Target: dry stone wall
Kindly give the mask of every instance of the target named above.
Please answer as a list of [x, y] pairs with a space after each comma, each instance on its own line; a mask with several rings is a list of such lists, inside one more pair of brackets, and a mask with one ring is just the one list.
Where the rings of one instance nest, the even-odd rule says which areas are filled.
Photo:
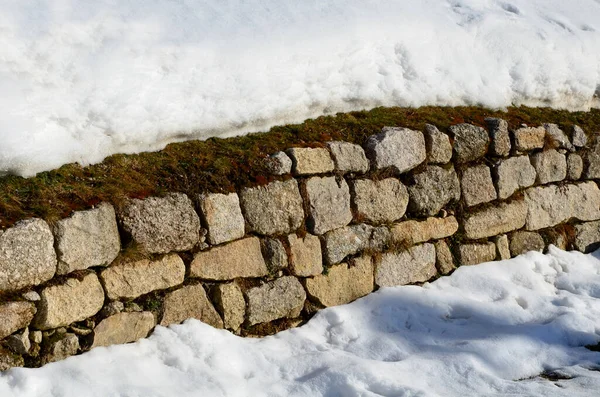
[[487, 118], [485, 128], [468, 124], [453, 125], [446, 132], [428, 124], [423, 132], [391, 126], [368, 138], [363, 147], [347, 142], [328, 142], [324, 147], [288, 149], [265, 158], [272, 182], [234, 192], [206, 193], [191, 198], [181, 193], [126, 201], [117, 208], [107, 202], [50, 225], [42, 219], [28, 219], [0, 232], [0, 368], [43, 365], [96, 347], [131, 342], [147, 336], [157, 324], [165, 326], [193, 318], [240, 335], [264, 335], [302, 323], [321, 308], [348, 303], [379, 288], [425, 282], [454, 271], [455, 267], [511, 258], [532, 250], [543, 251], [550, 245], [589, 252], [600, 246], [600, 136], [575, 127], [569, 132], [551, 124], [510, 128], [505, 120]]

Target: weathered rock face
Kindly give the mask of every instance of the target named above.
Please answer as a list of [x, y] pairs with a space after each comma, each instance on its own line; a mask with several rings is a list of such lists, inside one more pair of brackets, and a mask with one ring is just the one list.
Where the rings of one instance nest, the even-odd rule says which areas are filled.
[[403, 173], [414, 168], [426, 160], [426, 151], [425, 138], [421, 132], [412, 130], [406, 128], [384, 127], [381, 133], [371, 136], [367, 141], [365, 147], [367, 156], [370, 160], [373, 167], [378, 170], [390, 167], [394, 169], [399, 173]]
[[5, 371], [11, 368], [16, 367], [20, 367], [24, 366], [24, 361], [22, 357], [1, 346], [0, 347], [0, 372]]
[[531, 157], [531, 162], [536, 171], [537, 177], [536, 182], [539, 184], [544, 184], [552, 182], [562, 181], [566, 178], [567, 168], [566, 156], [553, 149], [532, 154]]
[[592, 140], [590, 150], [583, 153], [584, 167], [584, 179], [596, 179], [600, 178], [600, 138], [598, 135], [594, 135]]
[[74, 355], [79, 351], [79, 340], [75, 334], [71, 333], [66, 333], [54, 338], [49, 342], [46, 353], [41, 360], [42, 364], [45, 364], [62, 360]]
[[300, 283], [295, 277], [286, 276], [252, 289], [246, 291], [246, 295], [248, 304], [247, 311], [248, 316], [247, 320], [250, 325], [267, 322], [286, 317], [291, 318], [298, 317], [303, 307], [306, 296], [305, 290]]
[[350, 223], [352, 219], [352, 215], [350, 207], [350, 195], [349, 188], [345, 180], [336, 181], [335, 177], [314, 177], [305, 181], [304, 189], [307, 195], [309, 216], [307, 220], [307, 225], [310, 232], [314, 234], [320, 235], [328, 231], [345, 226]]
[[546, 123], [548, 124], [543, 124], [543, 126], [546, 131], [546, 140], [551, 148], [556, 148], [554, 149], [563, 148], [571, 151], [575, 149], [566, 134], [555, 124]]
[[436, 265], [438, 272], [443, 275], [447, 275], [455, 269], [454, 260], [452, 254], [448, 245], [444, 240], [439, 240], [434, 243], [436, 254]]
[[330, 231], [324, 235], [324, 250], [325, 258], [328, 264], [333, 264], [341, 262], [346, 256], [355, 254], [370, 248], [375, 249], [380, 249], [389, 241], [389, 233], [386, 227], [380, 227], [376, 228], [372, 226], [363, 224], [348, 226]]
[[316, 236], [308, 234], [301, 238], [298, 237], [294, 234], [287, 236], [288, 243], [290, 248], [290, 269], [293, 275], [305, 277], [321, 274], [323, 270], [322, 262], [321, 244], [319, 238]]
[[528, 189], [525, 193], [525, 201], [528, 208], [528, 212], [526, 226], [527, 230], [537, 230], [557, 225], [572, 218], [578, 219], [584, 221], [600, 220], [600, 191], [595, 183], [589, 182], [560, 186], [553, 185], [536, 187]]
[[594, 251], [600, 247], [600, 221], [595, 221], [591, 222], [588, 222], [581, 224], [575, 226], [576, 237], [575, 238], [575, 248], [580, 251], [587, 253]]
[[119, 213], [119, 218], [124, 230], [143, 251], [150, 253], [163, 254], [175, 251], [184, 251], [192, 249], [199, 241], [200, 221], [198, 216], [190, 199], [183, 194], [174, 193], [162, 198], [152, 197], [143, 200], [135, 199], [130, 200]]
[[536, 177], [536, 173], [535, 169], [530, 162], [528, 156], [520, 156], [506, 159], [499, 163], [496, 169], [496, 175], [498, 194], [498, 199], [506, 199], [516, 192], [517, 190], [531, 186], [535, 183]]
[[390, 230], [391, 240], [395, 242], [399, 242], [408, 245], [413, 245], [419, 243], [451, 236], [458, 230], [458, 222], [454, 216], [450, 216], [445, 218], [436, 218], [432, 217], [422, 221], [410, 220], [398, 223], [392, 226]]
[[485, 165], [478, 165], [467, 168], [463, 171], [461, 180], [462, 194], [466, 204], [470, 206], [488, 202], [497, 199], [497, 194], [492, 179], [490, 169]]
[[176, 254], [169, 254], [157, 260], [152, 260], [144, 259], [136, 261], [119, 260], [112, 266], [102, 271], [100, 275], [106, 291], [107, 297], [112, 300], [124, 298], [129, 299], [135, 298], [155, 290], [166, 289], [182, 283], [185, 276], [185, 266], [181, 258]]
[[577, 180], [581, 177], [583, 170], [583, 158], [579, 155], [574, 153], [570, 153], [567, 157], [567, 179], [572, 180]]
[[203, 194], [198, 196], [198, 206], [200, 210], [202, 219], [208, 230], [208, 239], [209, 243], [214, 245], [233, 240], [243, 237], [245, 233], [245, 222], [240, 207], [238, 195], [236, 193], [224, 194], [215, 193], [211, 194]]
[[333, 141], [327, 143], [335, 164], [335, 170], [341, 172], [346, 173], [348, 172], [363, 173], [367, 172], [369, 168], [369, 164], [364, 151], [361, 146], [350, 143], [339, 141]]
[[271, 174], [276, 175], [281, 175], [290, 174], [292, 167], [292, 160], [285, 153], [280, 151], [270, 156], [265, 160], [267, 169]]
[[37, 313], [33, 321], [33, 325], [37, 328], [43, 330], [65, 326], [75, 322], [83, 320], [94, 315], [102, 309], [104, 302], [104, 291], [95, 273], [88, 273], [80, 279], [74, 278], [69, 278], [64, 282], [60, 284], [47, 287], [40, 292], [41, 299], [38, 303]]
[[588, 140], [586, 135], [584, 131], [578, 126], [574, 126], [572, 132], [572, 142], [574, 146], [579, 148], [584, 147], [587, 145]]
[[511, 254], [509, 244], [508, 236], [506, 235], [495, 236], [494, 241], [496, 245], [498, 257], [501, 260], [506, 260], [511, 258]]
[[456, 201], [460, 199], [460, 184], [454, 168], [447, 169], [437, 166], [428, 166], [421, 172], [414, 174], [415, 185], [408, 187], [410, 199], [408, 209], [412, 212], [420, 215], [429, 216], [435, 216], [444, 206], [452, 201]]
[[58, 255], [58, 261], [57, 274], [66, 274], [76, 270], [99, 266], [107, 266], [118, 256], [121, 246], [114, 208], [110, 204], [104, 203], [91, 210], [75, 212], [71, 217], [61, 220], [55, 225], [54, 230]]
[[425, 135], [426, 147], [428, 158], [428, 162], [434, 164], [444, 164], [450, 162], [453, 150], [448, 135], [441, 132], [434, 126], [430, 124], [426, 124], [425, 129]]
[[327, 149], [323, 148], [293, 148], [286, 151], [292, 162], [292, 173], [295, 175], [306, 175], [326, 173], [334, 170], [334, 163]]
[[545, 246], [544, 241], [541, 235], [537, 233], [533, 232], [523, 231], [518, 231], [511, 234], [510, 239], [510, 251], [513, 257], [523, 254], [530, 251], [543, 251]]
[[495, 260], [496, 256], [496, 247], [494, 243], [490, 242], [486, 243], [478, 243], [460, 244], [458, 248], [459, 250], [460, 261], [461, 265], [474, 265]]
[[287, 267], [288, 265], [288, 258], [285, 247], [281, 241], [277, 239], [267, 238], [261, 240], [261, 249], [263, 257], [266, 263], [268, 269], [270, 273], [275, 273]]
[[436, 266], [436, 252], [433, 244], [428, 243], [412, 247], [405, 251], [394, 253], [384, 253], [380, 258], [376, 260], [376, 267], [375, 282], [380, 287], [387, 287], [427, 281], [437, 273]]
[[94, 329], [94, 339], [92, 347], [107, 346], [118, 344], [130, 343], [146, 337], [155, 325], [154, 315], [150, 312], [123, 312], [107, 318], [101, 321]]
[[392, 178], [388, 178], [383, 180], [375, 181], [367, 179], [353, 181], [351, 185], [351, 192], [353, 206], [359, 219], [378, 224], [392, 222], [401, 218], [404, 214], [408, 205], [409, 197], [407, 189], [399, 180]]
[[19, 301], [17, 302], [8, 302], [0, 304], [0, 340], [15, 332], [20, 329], [27, 327], [33, 318], [36, 312], [34, 304], [29, 302]]
[[476, 160], [482, 157], [486, 154], [489, 143], [489, 137], [487, 131], [480, 127], [464, 123], [462, 124], [454, 125], [450, 127], [450, 131], [454, 138], [454, 149], [456, 156], [456, 162], [463, 163]]
[[240, 195], [240, 199], [244, 214], [252, 231], [265, 235], [287, 234], [297, 230], [302, 224], [304, 217], [302, 198], [296, 180], [291, 179], [286, 181], [275, 181], [265, 186], [243, 189]]
[[334, 306], [347, 303], [366, 295], [373, 291], [374, 284], [373, 271], [373, 265], [371, 257], [367, 256], [353, 260], [351, 267], [344, 263], [331, 267], [326, 275], [319, 275], [312, 278], [306, 279], [306, 287], [308, 294], [314, 298], [320, 303], [325, 306]]
[[206, 293], [202, 285], [189, 285], [168, 293], [165, 297], [163, 307], [163, 315], [160, 324], [164, 326], [180, 323], [189, 318], [194, 318], [199, 320], [216, 328], [223, 328], [223, 321], [207, 297]]
[[46, 222], [40, 219], [31, 219], [17, 223], [15, 226], [4, 231], [0, 230], [0, 291], [11, 291], [30, 286], [38, 285], [52, 278], [56, 271], [57, 261], [54, 246], [54, 238], [50, 229]]
[[470, 239], [477, 239], [489, 237], [519, 229], [525, 225], [527, 214], [527, 206], [524, 200], [516, 200], [509, 203], [501, 203], [496, 206], [484, 209], [467, 216], [464, 219], [463, 224], [466, 237]]
[[218, 284], [215, 288], [213, 295], [213, 299], [217, 308], [223, 317], [223, 324], [225, 328], [234, 330], [234, 331], [238, 330], [244, 321], [246, 305], [242, 291], [235, 283], [228, 283], [224, 284]]
[[504, 157], [510, 155], [511, 145], [510, 138], [508, 128], [508, 124], [505, 120], [496, 118], [486, 118], [485, 122], [490, 134], [492, 140], [491, 149], [491, 153], [496, 156], [502, 156]]
[[195, 277], [212, 280], [230, 280], [241, 277], [260, 277], [268, 275], [268, 270], [262, 255], [259, 238], [254, 237], [250, 237], [221, 246], [213, 248], [207, 251], [203, 251], [196, 254], [190, 266], [190, 276]]
[[513, 131], [515, 142], [515, 146], [517, 150], [521, 152], [528, 151], [536, 149], [540, 149], [544, 147], [544, 144], [546, 132], [543, 127], [524, 127]]

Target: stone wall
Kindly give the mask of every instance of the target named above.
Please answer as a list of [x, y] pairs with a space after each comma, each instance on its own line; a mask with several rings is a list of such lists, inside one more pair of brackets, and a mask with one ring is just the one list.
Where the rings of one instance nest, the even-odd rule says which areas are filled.
[[577, 128], [564, 132], [554, 125], [510, 129], [504, 120], [486, 119], [486, 128], [465, 124], [453, 125], [446, 133], [429, 124], [424, 132], [388, 126], [365, 142], [364, 147], [344, 142], [328, 142], [325, 147], [289, 149], [264, 159], [273, 175], [267, 185], [241, 189], [236, 193], [206, 193], [193, 198], [180, 193], [127, 201], [116, 208], [108, 202], [50, 225], [42, 219], [27, 219], [0, 233], [0, 369], [23, 365], [37, 366], [98, 347], [134, 341], [147, 336], [157, 324], [168, 326], [191, 317], [241, 335], [264, 335], [302, 323], [320, 308], [347, 303], [382, 287], [424, 282], [453, 271], [454, 267], [510, 258], [531, 250], [542, 251], [552, 243], [561, 248], [590, 252], [600, 240], [600, 139]]

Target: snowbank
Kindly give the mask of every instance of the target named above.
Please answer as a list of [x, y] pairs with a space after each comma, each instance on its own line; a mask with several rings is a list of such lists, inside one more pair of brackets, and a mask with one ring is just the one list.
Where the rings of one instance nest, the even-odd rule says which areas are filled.
[[[95, 349], [88, 353], [37, 369], [14, 369], [0, 375], [0, 393], [3, 397], [136, 396], [371, 396], [379, 395], [446, 396], [484, 395], [588, 396], [600, 388], [600, 353], [592, 352], [581, 346], [600, 341], [600, 261], [597, 256], [559, 250], [551, 246], [550, 254], [529, 253], [511, 260], [458, 269], [454, 274], [422, 287], [410, 286], [384, 289], [351, 304], [320, 311], [307, 325], [262, 339], [243, 339], [195, 320], [167, 328], [159, 327], [150, 338], [134, 344]], [[574, 379], [551, 381], [536, 376], [549, 369]]]
[[160, 149], [169, 142], [247, 133], [324, 114], [386, 105], [417, 106], [428, 104], [447, 105], [479, 104], [495, 108], [523, 104], [585, 109], [595, 104], [600, 90], [600, 3], [595, 0], [302, 0], [219, 0], [189, 1], [127, 0], [31, 0], [0, 3], [0, 172], [27, 176], [71, 162], [94, 163], [115, 152], [128, 153]]

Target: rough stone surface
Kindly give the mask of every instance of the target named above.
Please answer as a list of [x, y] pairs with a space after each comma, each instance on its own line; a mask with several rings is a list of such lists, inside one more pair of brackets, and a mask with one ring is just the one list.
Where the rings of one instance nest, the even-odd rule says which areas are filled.
[[401, 243], [409, 246], [419, 243], [451, 236], [458, 230], [458, 222], [454, 216], [449, 216], [445, 218], [438, 218], [432, 217], [423, 221], [411, 220], [406, 221], [395, 224], [390, 229], [391, 241]]
[[320, 235], [328, 231], [345, 226], [350, 223], [352, 219], [352, 215], [350, 207], [350, 195], [349, 188], [345, 180], [337, 181], [335, 177], [314, 177], [304, 181], [304, 187], [307, 196], [309, 216], [307, 220], [307, 226], [310, 232], [314, 234]]
[[234, 331], [238, 330], [244, 321], [246, 306], [245, 300], [241, 289], [234, 283], [227, 283], [225, 284], [218, 284], [215, 288], [213, 294], [213, 300], [216, 306], [223, 318], [223, 323], [225, 328], [234, 330]]
[[31, 342], [29, 336], [29, 331], [26, 327], [21, 333], [12, 335], [7, 338], [5, 342], [7, 346], [15, 353], [23, 355], [28, 354], [31, 348]]
[[292, 173], [295, 175], [306, 175], [326, 173], [333, 171], [335, 167], [334, 163], [328, 150], [324, 148], [290, 148], [286, 152], [292, 161]]
[[415, 184], [408, 188], [410, 197], [408, 209], [417, 215], [432, 216], [436, 215], [444, 206], [452, 201], [459, 201], [461, 192], [458, 177], [453, 167], [447, 169], [437, 166], [427, 166], [424, 170], [413, 175]]
[[326, 307], [339, 305], [347, 303], [364, 296], [372, 292], [374, 287], [373, 267], [372, 258], [369, 256], [354, 259], [350, 267], [345, 263], [331, 267], [326, 275], [319, 275], [312, 278], [306, 279], [306, 289], [309, 295]]
[[528, 208], [528, 212], [526, 226], [527, 230], [537, 230], [557, 225], [572, 218], [584, 221], [600, 220], [600, 191], [595, 183], [590, 181], [590, 182], [560, 186], [553, 185], [536, 187], [528, 189], [525, 193], [525, 201]]
[[241, 203], [245, 217], [252, 231], [265, 235], [271, 235], [291, 233], [300, 227], [304, 219], [304, 215], [302, 198], [296, 180], [291, 179], [286, 181], [276, 181], [264, 186], [255, 187], [242, 190], [240, 197]]
[[146, 337], [155, 325], [155, 320], [154, 315], [150, 312], [146, 311], [144, 312], [120, 313], [102, 320], [94, 329], [94, 339], [92, 347], [107, 346], [126, 343], [133, 342]]
[[56, 271], [57, 263], [56, 254], [54, 248], [54, 239], [51, 231], [47, 223], [40, 219], [29, 219], [18, 223], [11, 228], [0, 232], [0, 291], [13, 291], [29, 286], [39, 285], [53, 277]]
[[372, 165], [375, 169], [383, 169], [391, 167], [399, 173], [403, 173], [414, 168], [426, 160], [426, 147], [424, 135], [420, 131], [416, 131], [405, 128], [389, 127], [384, 127], [381, 133], [369, 137], [365, 146], [367, 156], [370, 160]]
[[46, 348], [46, 354], [42, 358], [42, 363], [45, 364], [62, 360], [74, 355], [78, 353], [79, 349], [79, 340], [75, 334], [71, 333], [66, 333], [51, 340]]
[[583, 153], [584, 165], [584, 179], [600, 179], [600, 138], [597, 134], [593, 138], [591, 148], [587, 151]]
[[455, 269], [454, 260], [452, 254], [448, 245], [444, 240], [439, 240], [434, 243], [436, 254], [436, 265], [438, 272], [443, 275], [447, 275]]
[[536, 149], [540, 149], [544, 147], [546, 131], [543, 127], [523, 127], [513, 131], [516, 149], [521, 152], [528, 151]]
[[103, 289], [95, 273], [89, 273], [79, 279], [77, 278], [69, 278], [62, 283], [44, 288], [41, 292], [41, 299], [38, 303], [37, 312], [32, 324], [38, 329], [43, 330], [66, 326], [74, 322], [81, 321], [96, 314], [102, 309], [105, 297]]
[[103, 203], [94, 209], [75, 212], [71, 217], [58, 221], [54, 228], [58, 258], [57, 274], [66, 274], [76, 270], [99, 266], [107, 266], [118, 256], [121, 246], [114, 208], [109, 203]]
[[463, 123], [450, 126], [450, 131], [454, 139], [454, 151], [456, 155], [456, 161], [459, 163], [463, 163], [476, 160], [482, 157], [486, 154], [490, 139], [486, 130], [480, 127], [469, 124]]
[[306, 296], [305, 290], [297, 279], [291, 276], [286, 276], [247, 291], [246, 294], [248, 304], [247, 311], [247, 320], [250, 325], [267, 322], [286, 317], [291, 318], [298, 317], [303, 307]]
[[358, 145], [347, 142], [339, 141], [333, 141], [327, 143], [335, 164], [335, 170], [344, 173], [350, 172], [363, 173], [367, 172], [369, 168], [369, 163], [362, 147]]
[[501, 203], [496, 206], [480, 210], [464, 217], [463, 222], [465, 236], [470, 239], [477, 239], [490, 237], [516, 230], [524, 226], [527, 218], [527, 205], [524, 200], [516, 200], [509, 203]]
[[570, 153], [567, 157], [567, 179], [572, 180], [580, 180], [583, 170], [583, 161], [582, 157], [578, 154], [574, 153]]
[[24, 359], [20, 356], [1, 346], [0, 347], [0, 372], [5, 371], [11, 368], [16, 367], [24, 367]]
[[511, 143], [508, 128], [508, 124], [505, 120], [497, 118], [486, 118], [485, 122], [489, 132], [492, 140], [491, 147], [491, 154], [504, 157], [510, 154], [511, 147]]
[[494, 239], [495, 244], [497, 249], [498, 259], [502, 260], [506, 260], [511, 258], [511, 254], [509, 244], [508, 236], [504, 234], [503, 235], [497, 236]]
[[567, 172], [567, 165], [566, 156], [553, 149], [532, 154], [531, 157], [531, 163], [535, 168], [537, 176], [536, 181], [539, 184], [543, 184], [565, 180]]
[[8, 302], [0, 304], [0, 340], [15, 332], [20, 329], [27, 327], [33, 318], [36, 312], [34, 304], [29, 302], [21, 301], [16, 302]]
[[35, 291], [33, 290], [25, 292], [21, 295], [23, 298], [24, 299], [31, 302], [36, 302], [40, 300], [41, 298], [39, 294]]
[[461, 179], [462, 195], [468, 207], [495, 200], [497, 196], [496, 190], [493, 183], [490, 170], [486, 165], [476, 165], [463, 170]]
[[535, 183], [536, 177], [536, 173], [535, 169], [531, 164], [528, 156], [519, 156], [506, 159], [499, 163], [495, 170], [496, 180], [499, 199], [506, 199], [516, 192], [517, 190], [531, 186]]
[[523, 231], [517, 231], [510, 235], [510, 250], [512, 257], [517, 256], [525, 253], [531, 251], [537, 251], [542, 252], [545, 246], [544, 241], [541, 235], [535, 232]]
[[340, 262], [346, 257], [360, 252], [367, 249], [379, 249], [389, 241], [389, 233], [387, 228], [383, 227], [376, 228], [372, 226], [363, 224], [357, 224], [333, 230], [325, 234], [323, 238], [325, 258], [328, 264], [335, 264]]
[[198, 196], [198, 206], [200, 210], [202, 220], [208, 231], [208, 240], [210, 244], [215, 245], [244, 237], [245, 231], [245, 221], [241, 211], [238, 195], [235, 193], [226, 194], [214, 193], [212, 194], [202, 194]]
[[291, 274], [302, 277], [307, 277], [323, 273], [323, 264], [321, 245], [319, 237], [313, 235], [307, 234], [301, 239], [294, 234], [287, 236], [287, 238], [290, 250], [290, 258], [289, 258]]
[[171, 324], [176, 324], [190, 318], [194, 318], [199, 320], [216, 328], [223, 328], [223, 321], [207, 297], [206, 293], [202, 285], [189, 285], [166, 294], [163, 305], [163, 316], [160, 325], [167, 326]]
[[196, 254], [190, 266], [190, 276], [213, 280], [229, 280], [242, 277], [260, 277], [268, 275], [268, 270], [262, 255], [259, 238], [254, 237], [250, 237], [217, 247]]
[[135, 261], [121, 260], [117, 260], [114, 265], [104, 270], [99, 274], [106, 290], [107, 297], [112, 300], [124, 298], [129, 299], [133, 299], [155, 290], [166, 289], [180, 284], [184, 281], [185, 273], [185, 266], [181, 258], [176, 254], [169, 254], [157, 260], [144, 259]]
[[543, 126], [546, 131], [546, 139], [549, 147], [557, 149], [561, 148], [572, 151], [576, 149], [571, 143], [569, 139], [565, 133], [555, 124], [546, 123], [548, 124], [543, 124]]
[[415, 246], [401, 252], [395, 253], [383, 253], [380, 258], [376, 259], [376, 267], [375, 282], [380, 287], [387, 287], [427, 281], [437, 273], [436, 266], [436, 253], [434, 245], [429, 243]]
[[283, 244], [280, 240], [271, 238], [266, 238], [261, 241], [261, 250], [268, 269], [270, 273], [275, 273], [287, 267], [288, 265], [288, 258], [286, 250]]
[[267, 169], [271, 174], [276, 175], [283, 175], [291, 173], [292, 165], [292, 160], [285, 153], [280, 151], [271, 155], [265, 160]]
[[375, 181], [368, 179], [356, 180], [351, 183], [351, 188], [352, 204], [358, 219], [378, 224], [392, 222], [401, 218], [404, 214], [408, 205], [409, 197], [407, 189], [399, 180], [392, 178], [388, 178], [383, 180]]
[[587, 253], [592, 252], [599, 248], [600, 248], [600, 221], [595, 221], [591, 222], [588, 222], [581, 224], [575, 226], [575, 234], [576, 234], [574, 243], [576, 249], [582, 252]]
[[459, 253], [461, 265], [474, 265], [495, 260], [496, 256], [496, 245], [491, 242], [486, 243], [478, 243], [460, 244], [458, 248], [459, 248]]
[[587, 137], [585, 133], [581, 127], [575, 125], [574, 127], [573, 125], [572, 136], [572, 142], [575, 147], [580, 147], [578, 148], [584, 147], [586, 146], [588, 141]]
[[425, 134], [426, 148], [428, 156], [428, 162], [434, 164], [444, 164], [450, 162], [452, 156], [453, 148], [448, 135], [441, 132], [434, 126], [430, 124], [426, 124], [425, 129]]
[[184, 251], [192, 249], [199, 241], [200, 221], [192, 202], [186, 195], [179, 193], [173, 193], [161, 198], [152, 197], [141, 200], [137, 199], [129, 200], [118, 214], [121, 223], [124, 230], [143, 251], [150, 253], [163, 254], [175, 251]]
[[108, 317], [121, 312], [124, 311], [125, 307], [123, 303], [119, 301], [111, 301], [104, 306], [100, 313], [101, 317]]

